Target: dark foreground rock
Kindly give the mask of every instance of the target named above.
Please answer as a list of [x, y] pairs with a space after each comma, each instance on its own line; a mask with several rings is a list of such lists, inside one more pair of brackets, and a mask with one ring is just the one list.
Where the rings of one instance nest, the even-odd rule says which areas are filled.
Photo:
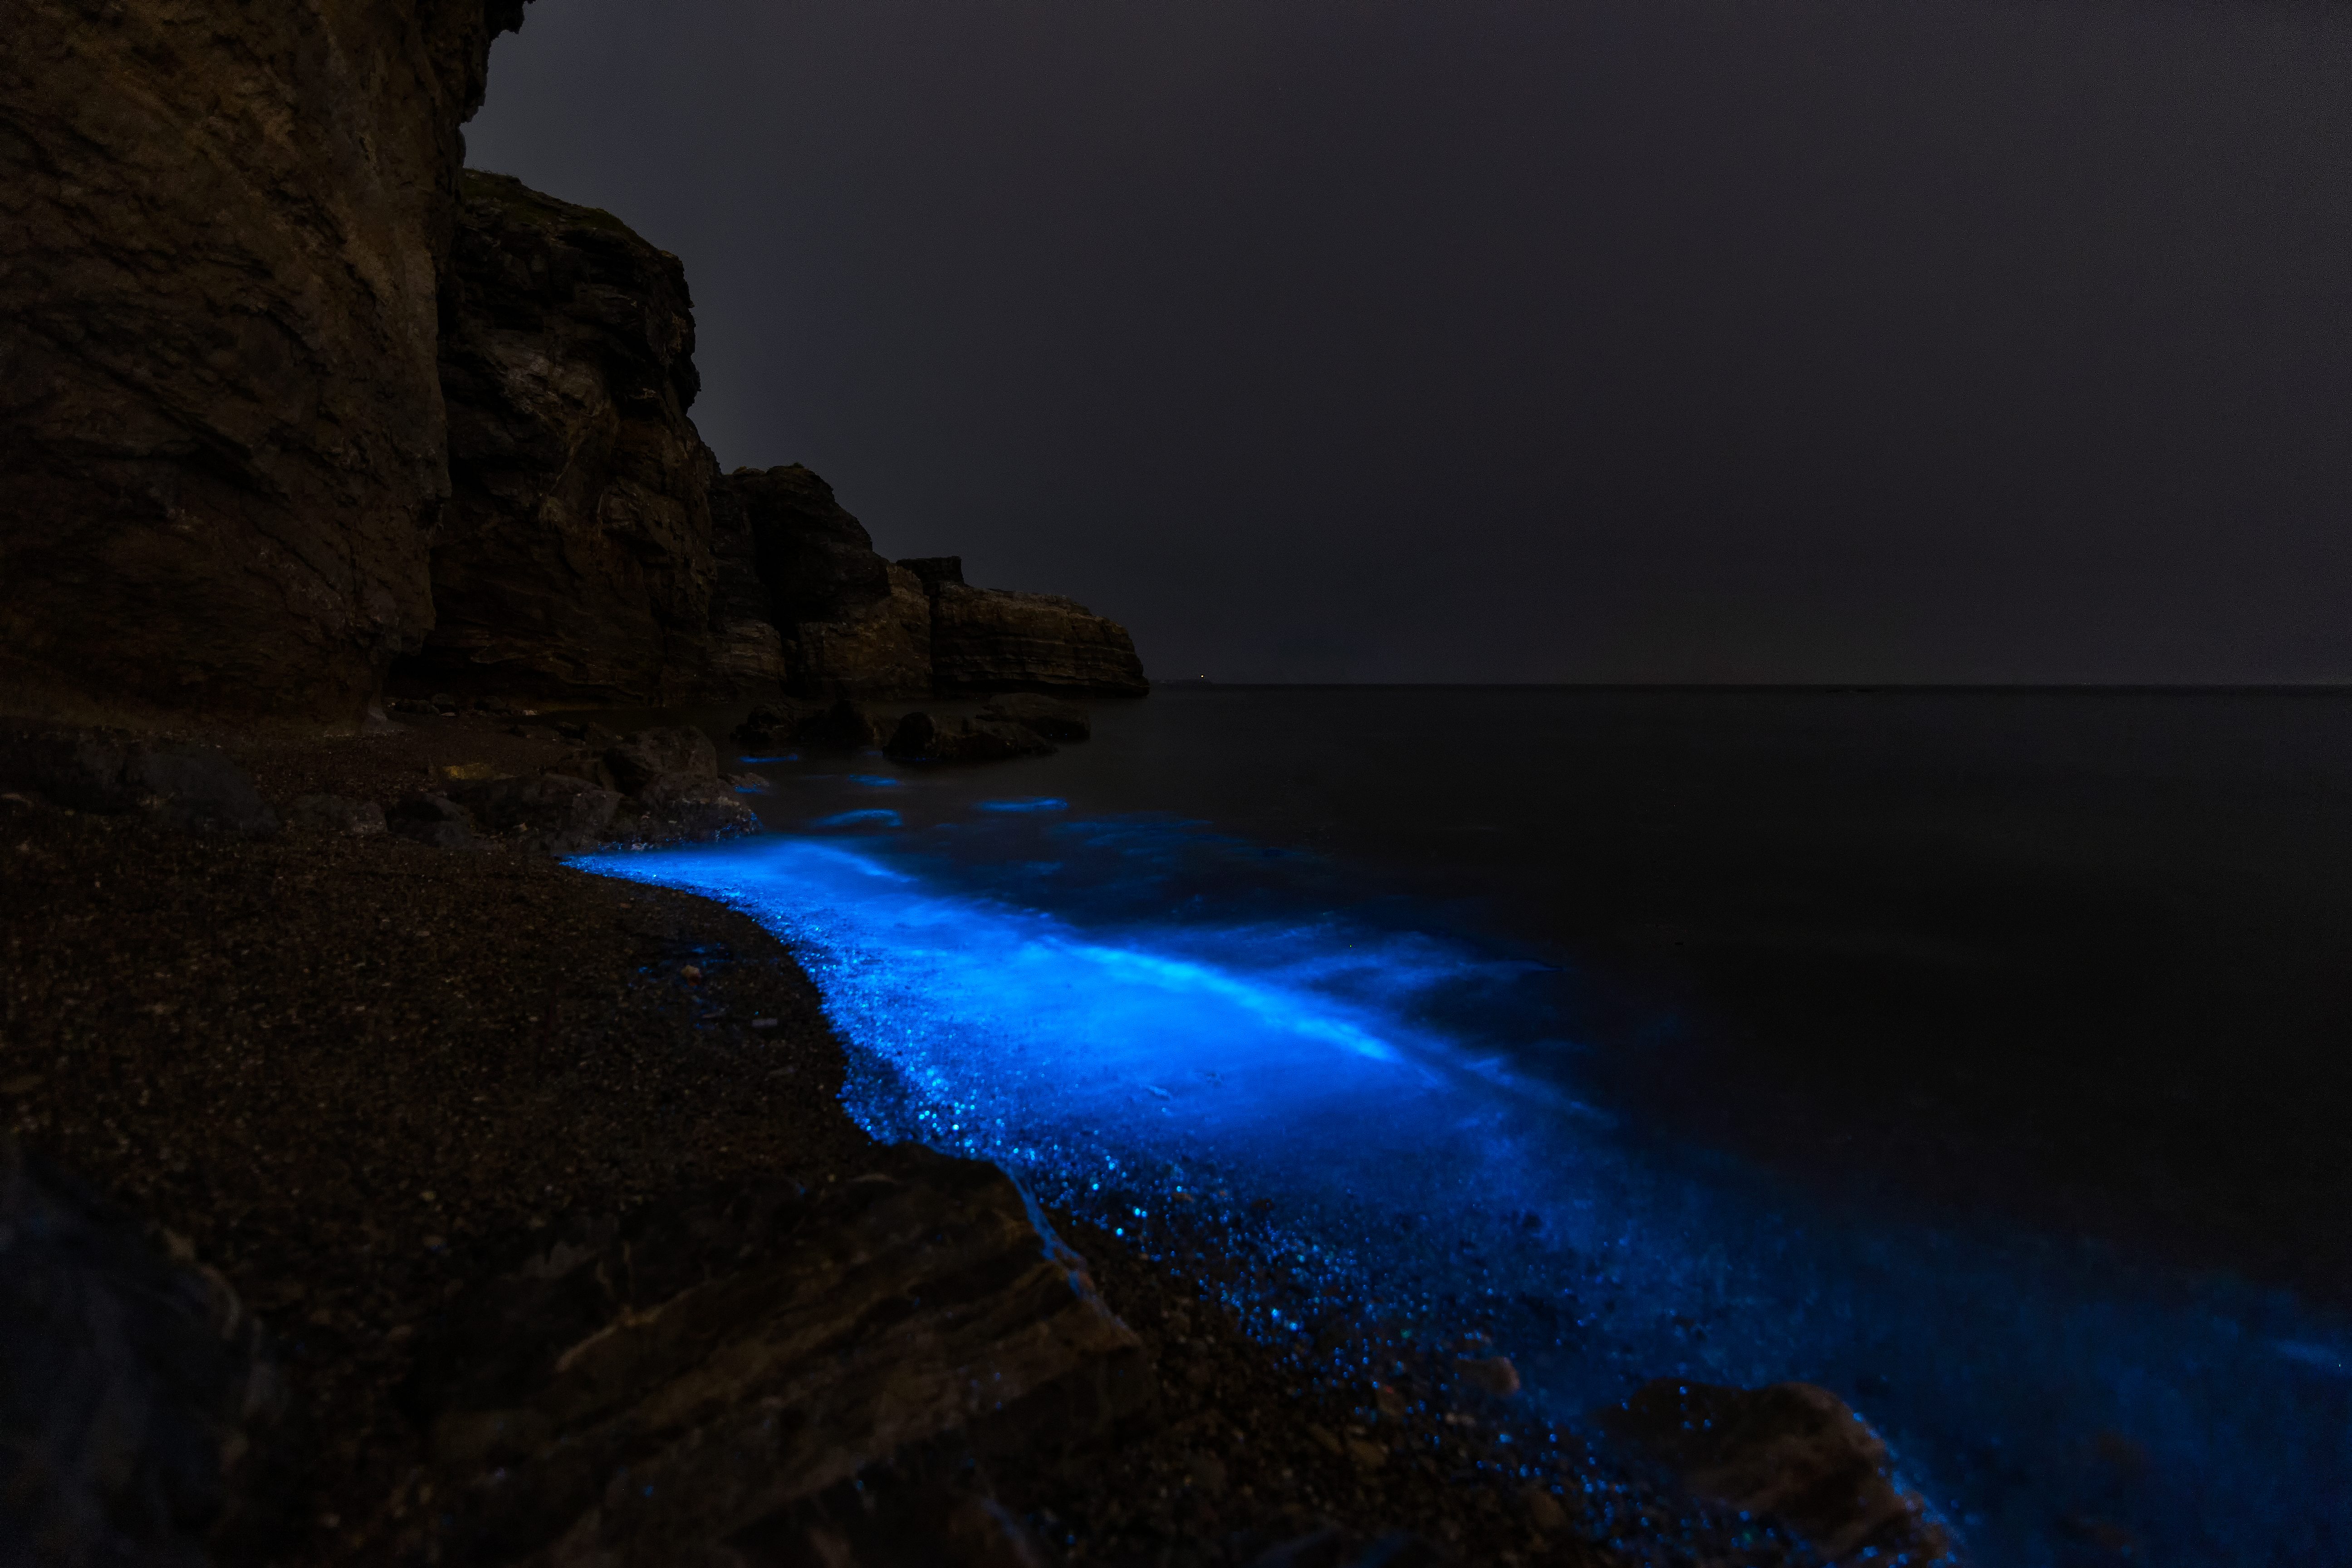
[[173, 828], [264, 838], [277, 833], [279, 819], [240, 769], [216, 749], [190, 743], [147, 741], [119, 731], [0, 722], [0, 790], [13, 791], [31, 801], [100, 815], [136, 814]]
[[1912, 1568], [1959, 1563], [1957, 1545], [1920, 1497], [1898, 1482], [1885, 1442], [1837, 1395], [1811, 1384], [1790, 1383], [1748, 1391], [1659, 1378], [1601, 1417], [1606, 1429], [1671, 1470], [1693, 1495], [1746, 1513], [1781, 1521], [1834, 1564], [1908, 1564]]
[[915, 763], [972, 763], [1007, 760], [1024, 756], [1050, 754], [1055, 748], [1034, 729], [1017, 723], [959, 717], [937, 717], [922, 710], [904, 715], [883, 749], [893, 760]]
[[617, 788], [633, 794], [664, 773], [683, 773], [716, 778], [719, 761], [714, 744], [700, 730], [688, 726], [669, 726], [636, 731], [606, 749], [603, 761], [612, 771]]
[[[551, 1237], [545, 1250], [453, 1310], [451, 1329], [427, 1348], [413, 1398], [434, 1439], [436, 1502], [418, 1521], [416, 1544], [443, 1562], [593, 1561], [620, 1564], [736, 1561], [982, 1563], [988, 1555], [956, 1549], [948, 1519], [985, 1520], [986, 1492], [968, 1469], [989, 1452], [1081, 1449], [1150, 1415], [1154, 1391], [1139, 1340], [1102, 1305], [1076, 1257], [1041, 1226], [1011, 1181], [994, 1167], [908, 1148], [879, 1151], [873, 1171], [812, 1190], [779, 1184], [640, 1212], [625, 1223]], [[866, 1476], [893, 1500], [904, 1542], [871, 1541], [855, 1495]], [[1000, 1553], [1024, 1532], [1000, 1521]]]
[[0, 1560], [66, 1565], [113, 1563], [201, 1564], [215, 1551], [251, 1551], [268, 1532], [291, 1489], [285, 1439], [288, 1392], [268, 1338], [221, 1276], [194, 1262], [191, 1248], [26, 1156], [14, 1139], [0, 1131]]

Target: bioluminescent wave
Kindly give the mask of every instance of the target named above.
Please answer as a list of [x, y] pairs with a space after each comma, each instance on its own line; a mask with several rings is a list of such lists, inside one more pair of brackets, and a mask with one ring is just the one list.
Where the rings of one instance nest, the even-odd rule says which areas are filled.
[[856, 827], [865, 828], [903, 826], [899, 812], [885, 808], [869, 808], [839, 813], [810, 820], [809, 826], [824, 828]]
[[[1664, 1373], [1749, 1384], [1796, 1377], [1837, 1388], [1889, 1434], [1912, 1474], [1989, 1563], [2055, 1568], [2098, 1561], [2067, 1519], [2120, 1521], [2142, 1563], [2273, 1564], [2352, 1562], [2352, 1380], [2345, 1376], [2347, 1330], [2278, 1298], [2142, 1279], [2096, 1256], [2051, 1243], [1884, 1228], [1816, 1215], [1750, 1172], [1647, 1153], [1575, 1093], [1567, 1051], [1504, 1004], [1535, 968], [1526, 959], [1263, 896], [1146, 916], [1152, 900], [1109, 885], [1122, 877], [1165, 893], [1194, 849], [1247, 865], [1232, 843], [1160, 825], [1013, 812], [983, 833], [952, 822], [881, 836], [840, 831], [900, 824], [896, 813], [863, 810], [820, 819], [827, 837], [772, 835], [711, 847], [588, 858], [591, 869], [715, 895], [756, 915], [802, 956], [852, 1055], [848, 1108], [871, 1132], [1000, 1160], [1047, 1201], [1069, 1204], [1147, 1246], [1167, 1205], [1272, 1198], [1279, 1223], [1265, 1265], [1288, 1285], [1255, 1305], [1262, 1331], [1286, 1332], [1333, 1299], [1440, 1332], [1482, 1328], [1517, 1359], [1533, 1394], [1564, 1420]], [[2130, 1468], [2106, 1460], [2116, 1430], [2133, 1434]]]

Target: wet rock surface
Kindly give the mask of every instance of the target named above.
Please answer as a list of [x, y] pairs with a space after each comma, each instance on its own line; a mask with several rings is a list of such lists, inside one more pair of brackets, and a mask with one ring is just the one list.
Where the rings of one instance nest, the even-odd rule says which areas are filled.
[[682, 264], [606, 213], [547, 197], [506, 176], [465, 171], [448, 268], [440, 370], [448, 412], [451, 496], [431, 550], [436, 623], [422, 649], [394, 666], [396, 689], [647, 704], [782, 683], [772, 628], [761, 640], [764, 601], [735, 581], [721, 586], [708, 488], [716, 467], [687, 412], [698, 391], [691, 302]]
[[1885, 1443], [1837, 1395], [1809, 1384], [1788, 1383], [1749, 1391], [1661, 1378], [1644, 1385], [1619, 1406], [1601, 1413], [1605, 1428], [1666, 1468], [1696, 1497], [1749, 1514], [1780, 1520], [1833, 1563], [1958, 1564], [1957, 1544], [1918, 1496], [1897, 1480]]
[[981, 709], [981, 719], [1017, 724], [1049, 741], [1084, 741], [1091, 737], [1091, 722], [1084, 709], [1071, 702], [1032, 692], [1017, 692], [998, 696]]
[[447, 489], [438, 357], [436, 285], [463, 150], [458, 128], [481, 100], [491, 34], [520, 25], [520, 0], [234, 8], [192, 25], [181, 7], [149, 0], [96, 8], [62, 0], [12, 5], [0, 73], [0, 184], [10, 202], [0, 239], [0, 698], [17, 710], [86, 718], [160, 710], [355, 718], [392, 655], [415, 645], [433, 623], [426, 535]]
[[0, 1557], [52, 1563], [203, 1563], [215, 1550], [248, 1550], [273, 1529], [290, 1487], [287, 1389], [269, 1340], [222, 1277], [194, 1261], [191, 1247], [42, 1163], [0, 1130]]
[[874, 716], [862, 705], [845, 697], [824, 706], [811, 701], [757, 707], [730, 734], [738, 745], [756, 751], [780, 751], [798, 744], [820, 751], [861, 751], [877, 743], [879, 728]]
[[919, 710], [902, 716], [883, 750], [892, 760], [919, 763], [971, 763], [1007, 760], [1021, 756], [1050, 754], [1055, 747], [1028, 725], [981, 718], [938, 716]]

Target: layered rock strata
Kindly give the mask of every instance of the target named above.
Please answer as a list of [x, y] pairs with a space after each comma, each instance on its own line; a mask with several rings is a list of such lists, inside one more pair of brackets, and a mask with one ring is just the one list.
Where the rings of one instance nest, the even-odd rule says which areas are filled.
[[774, 689], [782, 679], [782, 650], [740, 529], [728, 532], [725, 580], [709, 496], [714, 464], [687, 413], [698, 390], [690, 298], [679, 258], [649, 244], [607, 213], [548, 198], [507, 177], [467, 170], [446, 284], [441, 374], [447, 403], [452, 492], [431, 556], [436, 623], [420, 652], [394, 666], [395, 690], [508, 694], [549, 701], [659, 704], [734, 689]]
[[492, 33], [520, 25], [522, 0], [201, 8], [146, 0], [94, 7], [64, 0], [18, 0], [8, 7], [0, 62], [0, 706], [64, 713], [167, 709], [354, 718], [394, 653], [415, 646], [434, 622], [427, 539], [447, 494], [436, 298], [463, 153], [459, 126], [480, 102]]
[[792, 690], [804, 697], [879, 699], [927, 695], [932, 688], [931, 609], [919, 577], [877, 554], [866, 528], [836, 500], [830, 485], [803, 466], [793, 465], [764, 469], [740, 468], [718, 480], [716, 508], [726, 526], [741, 528], [751, 541], [758, 574], [787, 644]]
[[553, 1240], [541, 1255], [460, 1303], [419, 1371], [416, 1402], [432, 1432], [438, 1479], [412, 1548], [442, 1562], [997, 1563], [1020, 1560], [1022, 1529], [975, 1485], [971, 1461], [1013, 1448], [1034, 1457], [1087, 1445], [1150, 1413], [1154, 1392], [1141, 1344], [1097, 1296], [1081, 1260], [1053, 1236], [1002, 1170], [906, 1145], [882, 1151], [872, 1172], [810, 1193], [783, 1184], [639, 1213], [623, 1225]]
[[924, 561], [931, 616], [930, 636], [934, 687], [941, 694], [1029, 690], [1109, 696], [1148, 695], [1150, 686], [1125, 627], [1062, 596], [975, 588], [961, 581], [960, 562], [951, 576], [939, 562]]

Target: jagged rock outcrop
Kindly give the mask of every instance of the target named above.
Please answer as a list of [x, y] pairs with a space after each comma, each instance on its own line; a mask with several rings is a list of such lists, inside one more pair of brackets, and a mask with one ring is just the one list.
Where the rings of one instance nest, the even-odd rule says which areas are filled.
[[64, 714], [181, 709], [355, 718], [394, 653], [416, 645], [433, 622], [426, 542], [447, 490], [436, 293], [463, 156], [459, 126], [481, 100], [491, 35], [520, 25], [522, 0], [437, 0], [392, 6], [356, 0], [191, 9], [164, 0], [13, 0], [0, 52], [0, 706]]
[[1791, 1382], [1750, 1390], [1663, 1378], [1645, 1384], [1628, 1399], [1599, 1413], [1603, 1428], [1668, 1469], [1694, 1496], [1750, 1514], [1780, 1520], [1832, 1563], [1905, 1563], [1922, 1568], [1955, 1568], [1961, 1561], [1957, 1545], [1919, 1495], [1899, 1483], [1885, 1442], [1852, 1408], [1827, 1389]]
[[1029, 690], [1112, 696], [1144, 696], [1150, 689], [1126, 628], [1065, 596], [974, 588], [928, 563], [937, 572], [928, 584], [931, 610], [931, 652], [935, 689], [942, 694]]
[[587, 1562], [624, 1564], [719, 1562], [978, 1564], [1018, 1561], [1019, 1525], [991, 1505], [971, 1467], [1008, 1449], [1029, 1457], [1082, 1447], [1150, 1413], [1155, 1396], [1141, 1344], [1096, 1295], [1080, 1259], [1052, 1237], [1001, 1169], [905, 1145], [882, 1151], [873, 1173], [809, 1192], [783, 1184], [640, 1211], [621, 1225], [554, 1239], [542, 1255], [453, 1309], [449, 1331], [423, 1357], [413, 1402], [435, 1445], [434, 1500], [404, 1546], [446, 1563]]
[[837, 501], [830, 486], [804, 467], [794, 465], [761, 470], [741, 468], [719, 479], [714, 491], [716, 510], [729, 526], [741, 526], [751, 541], [759, 574], [786, 641], [792, 689], [802, 696], [880, 699], [928, 695], [932, 687], [931, 609], [919, 576], [877, 554], [865, 527]]
[[131, 1563], [196, 1565], [265, 1533], [292, 1489], [280, 1434], [288, 1403], [282, 1371], [259, 1327], [219, 1275], [194, 1263], [184, 1243], [162, 1234], [31, 1158], [0, 1134], [0, 1561], [64, 1564]]
[[452, 494], [431, 552], [436, 624], [420, 651], [394, 666], [394, 688], [404, 692], [495, 693], [555, 701], [660, 704], [706, 695], [778, 689], [782, 651], [740, 529], [730, 531], [724, 574], [708, 494], [715, 466], [687, 413], [698, 390], [690, 298], [682, 264], [606, 213], [543, 196], [509, 177], [467, 170], [446, 281], [441, 372], [448, 412]]

